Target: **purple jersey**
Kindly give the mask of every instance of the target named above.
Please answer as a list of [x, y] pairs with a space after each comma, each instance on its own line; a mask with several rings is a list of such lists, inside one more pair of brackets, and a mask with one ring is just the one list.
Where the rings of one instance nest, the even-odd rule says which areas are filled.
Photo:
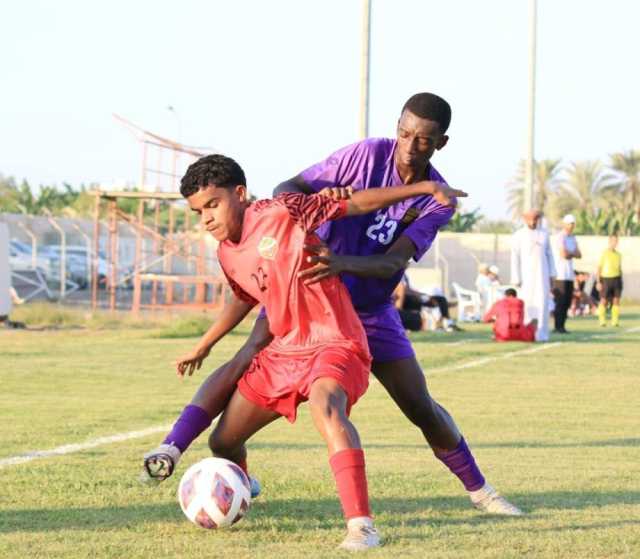
[[[440, 227], [448, 223], [454, 212], [454, 208], [438, 204], [431, 195], [413, 198], [372, 214], [348, 217], [322, 225], [316, 232], [336, 254], [365, 256], [385, 253], [401, 235], [407, 236], [417, 248], [414, 258], [417, 262], [430, 247]], [[313, 190], [319, 191], [326, 187], [351, 186], [356, 190], [377, 187], [389, 187], [403, 184], [394, 162], [395, 140], [384, 138], [371, 138], [340, 149], [325, 160], [303, 171], [300, 175]], [[346, 274], [341, 276], [350, 293], [355, 308], [359, 311], [372, 311], [389, 304], [392, 293], [405, 271], [401, 270], [390, 279], [364, 278]], [[446, 182], [433, 166], [428, 165], [427, 180]]]

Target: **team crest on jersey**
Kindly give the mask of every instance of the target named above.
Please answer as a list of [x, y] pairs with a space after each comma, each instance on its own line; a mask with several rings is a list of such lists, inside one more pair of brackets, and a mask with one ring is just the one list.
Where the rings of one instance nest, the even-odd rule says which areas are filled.
[[402, 218], [401, 221], [403, 224], [407, 224], [411, 223], [418, 217], [420, 212], [421, 211], [416, 208], [412, 207], [410, 207], [406, 212]]
[[274, 260], [278, 249], [278, 245], [276, 239], [272, 237], [264, 236], [260, 241], [257, 249], [260, 256], [266, 259]]

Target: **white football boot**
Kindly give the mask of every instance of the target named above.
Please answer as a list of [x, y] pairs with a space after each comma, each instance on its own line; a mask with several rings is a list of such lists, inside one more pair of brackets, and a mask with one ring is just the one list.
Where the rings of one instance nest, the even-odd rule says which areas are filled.
[[513, 516], [522, 516], [524, 513], [517, 507], [509, 502], [503, 497], [489, 484], [486, 483], [481, 489], [469, 492], [469, 496], [474, 507], [486, 513], [491, 514]]
[[147, 483], [158, 483], [165, 480], [172, 475], [181, 457], [181, 452], [174, 444], [162, 444], [144, 455], [144, 466], [143, 471], [140, 477], [141, 481]]
[[380, 539], [379, 534], [374, 526], [373, 521], [370, 517], [357, 517], [348, 520], [347, 525], [348, 534], [338, 548], [350, 551], [364, 551], [368, 549], [380, 546]]

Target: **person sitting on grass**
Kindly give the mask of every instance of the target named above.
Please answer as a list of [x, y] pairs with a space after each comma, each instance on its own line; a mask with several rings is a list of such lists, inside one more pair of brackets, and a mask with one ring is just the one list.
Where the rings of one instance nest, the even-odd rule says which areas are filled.
[[462, 331], [450, 317], [449, 308], [449, 303], [439, 287], [431, 288], [427, 294], [411, 287], [407, 275], [405, 273], [393, 293], [394, 303], [399, 312], [402, 323], [406, 330], [428, 330], [428, 309], [437, 309], [436, 330], [449, 332]]
[[533, 320], [528, 324], [524, 326], [524, 302], [517, 298], [517, 293], [515, 289], [510, 288], [505, 291], [505, 297], [494, 304], [485, 314], [483, 318], [483, 322], [493, 322], [494, 339], [497, 341], [517, 341], [534, 342], [537, 325], [537, 320]]

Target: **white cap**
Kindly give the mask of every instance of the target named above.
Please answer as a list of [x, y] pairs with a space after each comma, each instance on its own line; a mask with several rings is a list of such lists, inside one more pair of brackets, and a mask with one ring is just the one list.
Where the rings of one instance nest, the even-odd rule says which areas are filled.
[[576, 222], [574, 215], [570, 214], [566, 214], [563, 218], [563, 223], [568, 224], [575, 224]]
[[499, 274], [499, 269], [496, 265], [492, 265], [488, 268], [490, 270], [488, 271], [494, 274], [497, 275]]

